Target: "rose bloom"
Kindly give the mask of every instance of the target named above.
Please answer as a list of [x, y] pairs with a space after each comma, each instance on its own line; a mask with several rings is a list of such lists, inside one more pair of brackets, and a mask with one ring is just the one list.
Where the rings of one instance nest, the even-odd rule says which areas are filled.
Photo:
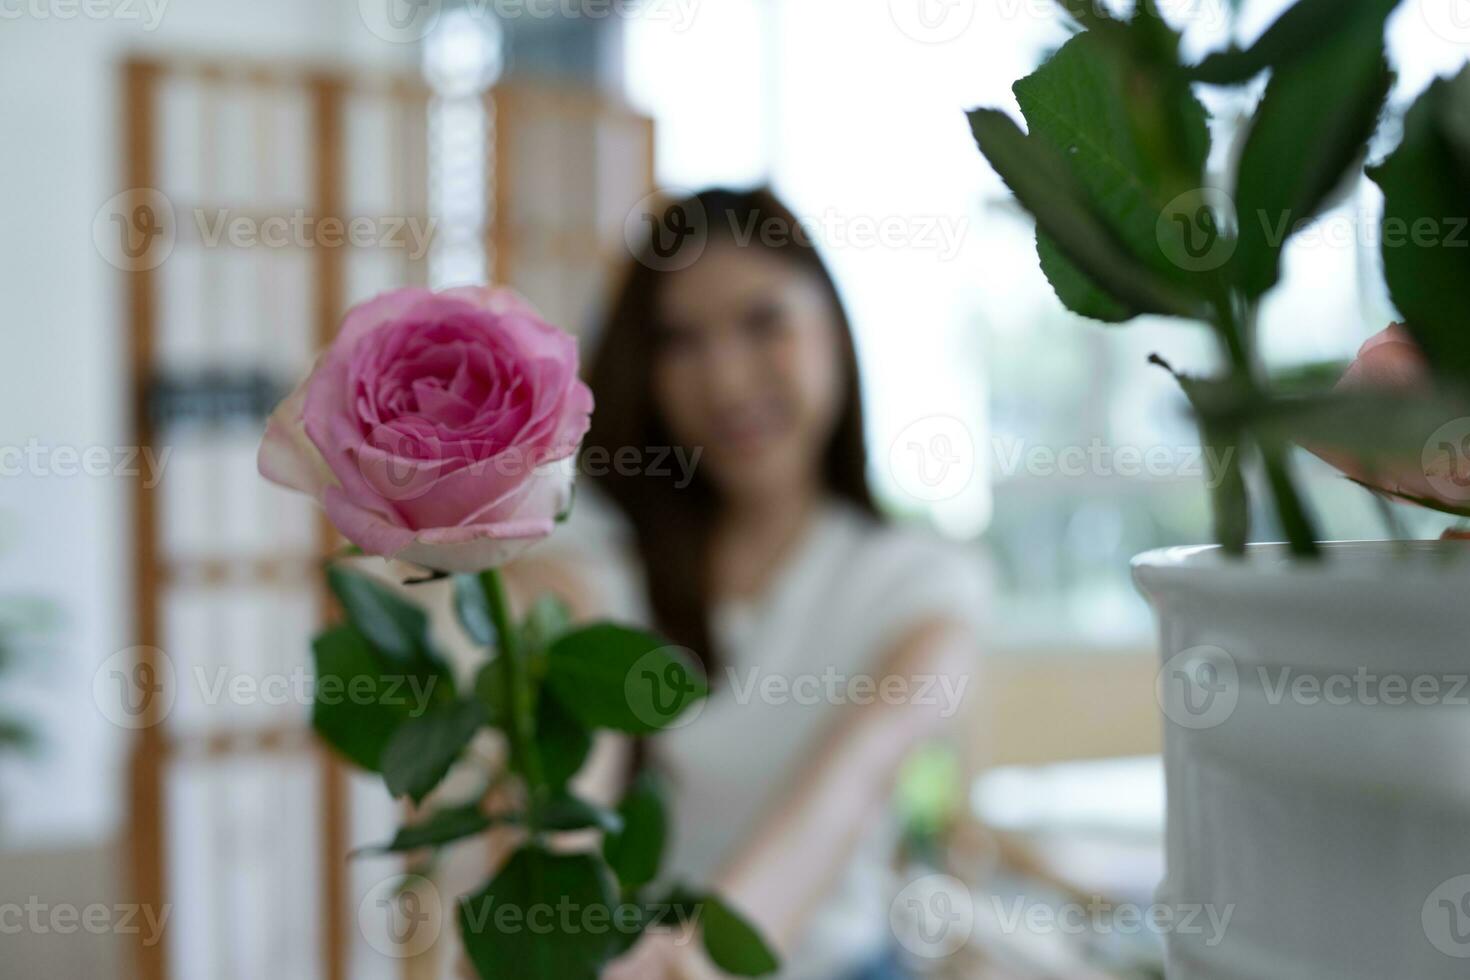
[[473, 572], [499, 566], [551, 532], [559, 515], [569, 506], [574, 470], [572, 459], [588, 427], [594, 399], [579, 378], [575, 338], [544, 322], [520, 296], [506, 289], [461, 287], [436, 293], [425, 289], [396, 289], [354, 307], [346, 315], [337, 336], [305, 380], [272, 414], [258, 455], [259, 471], [269, 480], [318, 498], [336, 529], [367, 553], [395, 558], [444, 572]]

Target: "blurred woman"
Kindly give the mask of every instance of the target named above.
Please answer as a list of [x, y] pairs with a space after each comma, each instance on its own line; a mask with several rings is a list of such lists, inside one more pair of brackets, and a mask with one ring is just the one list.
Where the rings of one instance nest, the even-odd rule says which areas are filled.
[[[972, 675], [977, 642], [974, 624], [986, 598], [978, 564], [922, 531], [889, 525], [877, 512], [867, 488], [861, 392], [852, 335], [834, 282], [792, 213], [770, 193], [710, 190], [670, 206], [627, 271], [600, 333], [589, 380], [597, 401], [571, 524], [516, 570], [522, 582], [560, 590], [580, 612], [644, 622], [697, 654], [710, 678], [711, 698], [639, 749], [640, 762], [657, 768], [670, 790], [672, 821], [667, 877], [715, 889], [759, 928], [783, 958], [782, 977], [848, 980], [899, 976], [888, 923], [896, 828], [886, 805], [894, 776], [911, 747], [951, 722]], [[650, 933], [606, 975], [617, 980], [711, 976], [694, 942]]]

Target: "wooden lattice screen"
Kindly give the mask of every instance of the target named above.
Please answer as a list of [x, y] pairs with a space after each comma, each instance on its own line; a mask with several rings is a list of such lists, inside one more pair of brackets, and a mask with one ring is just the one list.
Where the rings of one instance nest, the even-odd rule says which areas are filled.
[[[160, 678], [144, 701], [130, 766], [131, 822], [126, 844], [135, 900], [171, 910], [164, 943], [138, 948], [142, 978], [372, 978], [432, 973], [379, 953], [355, 925], [358, 904], [385, 875], [385, 858], [347, 862], [350, 848], [389, 836], [395, 815], [378, 782], [349, 774], [312, 741], [300, 691], [310, 667], [308, 637], [329, 610], [315, 571], [332, 535], [311, 504], [266, 485], [254, 472], [263, 409], [307, 368], [349, 304], [388, 287], [427, 282], [427, 260], [401, 228], [405, 248], [382, 245], [393, 221], [428, 220], [430, 92], [416, 78], [293, 65], [186, 59], [134, 59], [123, 66], [124, 201], [119, 222], [138, 246], [126, 275], [137, 444], [170, 453], [158, 486], [138, 484], [134, 500], [137, 678]], [[489, 92], [491, 201], [484, 239], [495, 280], [519, 287], [556, 322], [578, 329], [601, 297], [611, 263], [622, 254], [623, 217], [652, 186], [651, 123], [590, 92], [507, 84]], [[324, 217], [378, 219], [376, 244], [336, 246], [310, 243]], [[263, 231], [270, 216], [299, 222], [288, 243], [230, 244], [229, 219]]]

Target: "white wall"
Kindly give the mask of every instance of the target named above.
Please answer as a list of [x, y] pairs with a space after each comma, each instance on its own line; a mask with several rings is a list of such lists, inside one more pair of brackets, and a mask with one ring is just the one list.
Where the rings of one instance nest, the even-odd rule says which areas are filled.
[[[92, 219], [103, 202], [124, 188], [117, 127], [120, 104], [118, 64], [128, 52], [163, 50], [274, 57], [317, 56], [361, 63], [413, 61], [415, 47], [385, 42], [367, 30], [357, 0], [149, 0], [87, 0], [84, 8], [109, 17], [86, 16], [79, 0], [0, 0], [0, 310], [0, 447], [118, 447], [128, 442], [123, 278], [92, 246]], [[100, 716], [90, 696], [92, 673], [109, 654], [132, 645], [127, 479], [31, 472], [9, 475], [0, 476], [0, 595], [33, 594], [53, 601], [65, 619], [23, 678], [20, 711], [38, 722], [41, 747], [33, 760], [0, 768], [0, 844], [7, 846], [72, 846], [109, 837], [122, 818], [127, 735]]]

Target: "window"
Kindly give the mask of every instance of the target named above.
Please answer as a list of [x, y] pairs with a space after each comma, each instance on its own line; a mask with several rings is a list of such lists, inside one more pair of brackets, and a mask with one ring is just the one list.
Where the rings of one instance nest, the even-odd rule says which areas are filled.
[[[904, 0], [859, 5], [832, 0], [787, 4], [730, 0], [676, 28], [665, 19], [635, 18], [626, 31], [629, 97], [658, 121], [659, 180], [673, 189], [768, 180], [807, 221], [839, 281], [857, 332], [870, 408], [870, 445], [875, 486], [893, 510], [923, 514], [946, 534], [986, 539], [1004, 592], [1001, 644], [1016, 647], [1141, 647], [1149, 643], [1150, 620], [1129, 579], [1128, 557], [1147, 548], [1211, 540], [1207, 492], [1210, 467], [1173, 379], [1145, 362], [1157, 350], [1188, 371], [1209, 371], [1216, 355], [1205, 329], [1152, 319], [1109, 329], [1071, 315], [1059, 305], [1036, 264], [1032, 226], [974, 148], [962, 110], [982, 103], [1017, 111], [1009, 86], [1068, 36], [1052, 3]], [[1287, 285], [1271, 296], [1262, 313], [1263, 348], [1272, 364], [1348, 358], [1363, 339], [1392, 319], [1376, 266], [1377, 191], [1365, 181], [1287, 249]], [[1392, 102], [1402, 109], [1431, 78], [1463, 61], [1466, 36], [1430, 2], [1405, 6], [1390, 24], [1392, 56], [1402, 73]], [[1198, 53], [1260, 33], [1288, 1], [1163, 0], [1166, 17], [1186, 27], [1186, 49]], [[1309, 497], [1329, 537], [1383, 536], [1383, 517], [1370, 497], [1303, 453]], [[1256, 94], [1203, 93], [1217, 128], [1218, 171], [1227, 166], [1230, 138]], [[1411, 533], [1435, 534], [1444, 520], [1395, 507]], [[1254, 525], [1261, 540], [1275, 536], [1264, 511]]]

